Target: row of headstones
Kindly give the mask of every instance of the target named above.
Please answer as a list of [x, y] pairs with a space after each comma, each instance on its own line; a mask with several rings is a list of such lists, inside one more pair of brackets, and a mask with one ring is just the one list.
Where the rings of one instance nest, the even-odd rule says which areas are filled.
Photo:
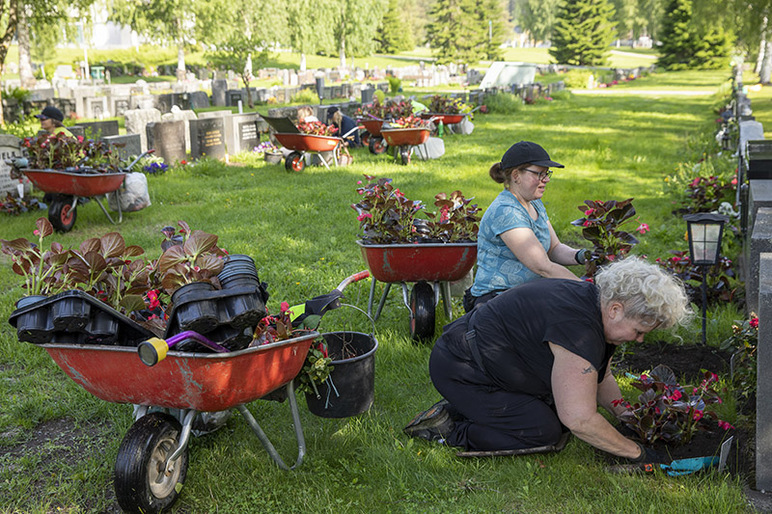
[[772, 490], [772, 433], [769, 429], [772, 424], [772, 403], [767, 401], [767, 393], [772, 393], [772, 141], [765, 142], [762, 124], [753, 118], [749, 100], [743, 92], [741, 70], [735, 73], [735, 97], [732, 114], [739, 126], [738, 151], [738, 184], [743, 184], [744, 177], [749, 177], [748, 186], [741, 186], [738, 193], [742, 213], [741, 228], [745, 238], [743, 247], [745, 264], [744, 275], [746, 291], [746, 307], [748, 314], [755, 312], [759, 318], [759, 327], [757, 351], [756, 460], [756, 490]]

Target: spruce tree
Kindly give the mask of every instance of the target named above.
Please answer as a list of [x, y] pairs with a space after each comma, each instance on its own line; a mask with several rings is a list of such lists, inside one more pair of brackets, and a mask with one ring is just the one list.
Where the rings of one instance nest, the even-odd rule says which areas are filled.
[[427, 26], [427, 39], [436, 55], [438, 64], [444, 64], [452, 62], [469, 64], [479, 62], [481, 55], [479, 49], [483, 42], [475, 14], [476, 0], [437, 0], [432, 7], [430, 14], [431, 21]]
[[482, 34], [482, 46], [483, 46], [481, 58], [493, 61], [502, 59], [503, 55], [503, 51], [500, 47], [506, 38], [508, 16], [505, 5], [502, 0], [476, 0], [477, 5], [475, 11], [477, 15], [478, 25]]
[[614, 6], [607, 0], [566, 0], [559, 8], [555, 25], [552, 34], [552, 46], [549, 51], [552, 57], [560, 64], [595, 66], [606, 64], [610, 46], [615, 37], [616, 33], [612, 20], [614, 16]]
[[382, 53], [388, 54], [411, 50], [414, 48], [415, 44], [410, 24], [406, 18], [407, 12], [404, 7], [404, 0], [389, 0], [387, 9], [383, 16], [380, 26], [376, 34], [376, 39], [379, 44], [378, 50]]
[[660, 49], [661, 53], [658, 63], [667, 69], [674, 70], [688, 68], [690, 61], [695, 49], [694, 35], [690, 27], [692, 12], [692, 0], [669, 0], [665, 11], [660, 38], [662, 45]]

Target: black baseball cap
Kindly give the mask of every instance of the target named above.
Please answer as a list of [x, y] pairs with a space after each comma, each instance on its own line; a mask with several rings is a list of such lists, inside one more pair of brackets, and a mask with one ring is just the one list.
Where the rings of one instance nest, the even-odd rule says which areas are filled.
[[41, 114], [35, 115], [35, 117], [41, 120], [48, 119], [52, 119], [57, 120], [61, 123], [64, 119], [64, 114], [57, 108], [53, 106], [47, 106], [42, 110]]
[[521, 141], [512, 145], [505, 153], [500, 162], [501, 169], [508, 169], [516, 167], [526, 163], [546, 167], [564, 168], [566, 166], [551, 160], [547, 152], [539, 145], [533, 142]]
[[336, 107], [331, 107], [331, 108], [327, 110], [327, 115], [326, 113], [328, 123], [331, 121], [334, 114], [340, 110]]

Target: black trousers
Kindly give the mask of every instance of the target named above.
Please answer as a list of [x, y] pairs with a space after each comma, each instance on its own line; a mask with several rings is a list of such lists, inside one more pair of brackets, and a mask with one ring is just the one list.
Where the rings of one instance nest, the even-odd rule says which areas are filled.
[[524, 449], [557, 444], [563, 428], [553, 407], [544, 401], [531, 395], [505, 390], [494, 384], [477, 366], [472, 360], [466, 361], [459, 359], [445, 349], [440, 340], [431, 353], [429, 365], [431, 378], [436, 388], [458, 414], [453, 432], [447, 439], [447, 444], [473, 451]]

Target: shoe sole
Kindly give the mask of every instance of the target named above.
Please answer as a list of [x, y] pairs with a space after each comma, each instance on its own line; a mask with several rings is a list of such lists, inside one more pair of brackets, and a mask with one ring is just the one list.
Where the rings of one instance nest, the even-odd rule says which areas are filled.
[[444, 403], [441, 402], [431, 407], [430, 409], [417, 415], [402, 431], [407, 435], [412, 435], [420, 431], [441, 426], [449, 421], [450, 417]]

